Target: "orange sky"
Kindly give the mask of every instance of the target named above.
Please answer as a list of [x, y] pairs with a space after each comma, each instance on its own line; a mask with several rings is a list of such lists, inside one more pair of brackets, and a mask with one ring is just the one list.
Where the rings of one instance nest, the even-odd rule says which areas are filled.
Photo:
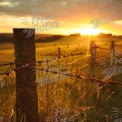
[[0, 5], [0, 31], [1, 33], [8, 32], [13, 32], [13, 28], [33, 28], [33, 26], [36, 30], [36, 33], [41, 33], [62, 34], [69, 34], [74, 33], [89, 34], [93, 34], [93, 35], [97, 34], [101, 32], [106, 33], [110, 33], [118, 35], [122, 34], [122, 16], [121, 11], [122, 11], [120, 6], [122, 2], [119, 0], [117, 2], [114, 0], [91, 0], [90, 2], [87, 0], [35, 0], [26, 0], [22, 1], [14, 0], [6, 0], [6, 2], [2, 0], [1, 0]]

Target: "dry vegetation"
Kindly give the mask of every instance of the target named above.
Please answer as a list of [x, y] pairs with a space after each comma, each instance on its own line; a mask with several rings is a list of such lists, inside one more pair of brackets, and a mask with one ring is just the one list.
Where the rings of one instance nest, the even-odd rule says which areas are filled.
[[[59, 122], [55, 119], [58, 117], [62, 118], [61, 122], [71, 120], [71, 122], [111, 122], [116, 119], [113, 115], [112, 119], [111, 113], [112, 107], [120, 108], [121, 106], [122, 91], [121, 86], [113, 85], [104, 85], [98, 94], [97, 84], [92, 82], [88, 80], [82, 80], [76, 77], [66, 77], [62, 75], [58, 76], [51, 73], [46, 73], [41, 71], [37, 71], [37, 79], [41, 78], [41, 80], [45, 77], [58, 77], [56, 81], [38, 88], [38, 97], [39, 111], [41, 122], [45, 121], [49, 118], [49, 122]], [[54, 57], [58, 56], [58, 47], [60, 47], [62, 56], [63, 55], [69, 54], [81, 51], [84, 53], [87, 50], [89, 50], [89, 40], [96, 39], [96, 44], [105, 48], [109, 48], [110, 42], [113, 39], [109, 39], [94, 37], [65, 37], [55, 42], [36, 43], [36, 59], [41, 60], [46, 57], [50, 59]], [[67, 58], [59, 59], [59, 62], [57, 61], [50, 63], [48, 67], [58, 67], [54, 70], [59, 71], [58, 66], [62, 65], [62, 72], [67, 72], [69, 71], [75, 75], [82, 75], [86, 77], [90, 76], [89, 67], [80, 68], [88, 63], [88, 59], [81, 59], [75, 63], [71, 64], [66, 67], [67, 64], [72, 62], [77, 59], [78, 59], [83, 55], [79, 55], [73, 56]], [[14, 73], [6, 79], [8, 84], [7, 87], [8, 97], [6, 102], [3, 101], [6, 99], [5, 92], [5, 88], [0, 88], [0, 116], [7, 118], [9, 117], [13, 108], [14, 110], [15, 100], [15, 75]], [[6, 44], [2, 43], [4, 44], [0, 44], [0, 64], [9, 62], [14, 59], [14, 48], [13, 44]], [[95, 66], [95, 78], [102, 78], [101, 74], [101, 67], [98, 62]], [[97, 57], [99, 60], [101, 55], [106, 55], [108, 58], [108, 52], [106, 51], [98, 50]], [[121, 82], [122, 78], [121, 74], [114, 76], [116, 81]], [[0, 72], [5, 72], [8, 66], [0, 67]], [[57, 114], [56, 116], [56, 110], [59, 109], [61, 115]], [[115, 43], [121, 45], [122, 43], [120, 40]], [[41, 67], [46, 66], [44, 63]]]

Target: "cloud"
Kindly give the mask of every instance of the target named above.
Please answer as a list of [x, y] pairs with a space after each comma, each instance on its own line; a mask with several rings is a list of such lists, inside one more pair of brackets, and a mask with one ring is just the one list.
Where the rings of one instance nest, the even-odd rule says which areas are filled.
[[120, 25], [122, 26], [122, 20], [118, 21], [114, 21], [115, 24]]
[[1, 7], [2, 6], [7, 6], [5, 5], [12, 7], [14, 6], [9, 2], [0, 2]]
[[[31, 16], [33, 11], [38, 16], [46, 14], [47, 15], [57, 17], [62, 17], [71, 18], [74, 16], [79, 15], [82, 17], [84, 17], [84, 14], [93, 17], [91, 16], [96, 16], [98, 9], [99, 9], [102, 10], [103, 13], [108, 13], [107, 17], [108, 15], [109, 17], [112, 12], [113, 18], [121, 18], [122, 16], [121, 12], [122, 7], [121, 6], [122, 4], [121, 0], [118, 0], [118, 2], [115, 2], [115, 0], [112, 0], [112, 2], [108, 8], [108, 2], [106, 2], [111, 0], [105, 0], [107, 1], [103, 3], [102, 0], [89, 0], [91, 1], [85, 0], [26, 0], [22, 1], [16, 0], [6, 0], [6, 2], [3, 0], [1, 0], [0, 3], [0, 14], [4, 14], [14, 16]], [[105, 5], [104, 6], [104, 7], [102, 6], [102, 9], [100, 8], [101, 6], [99, 5]]]
[[[122, 20], [122, 0], [21, 0], [23, 1], [17, 0], [0, 0], [0, 15], [1, 19], [3, 15], [10, 17], [14, 20], [10, 23], [9, 19], [10, 24], [12, 23], [15, 27], [15, 23], [13, 24], [14, 21], [15, 20], [23, 17], [26, 18], [35, 16], [36, 17], [50, 17], [60, 21], [62, 21], [68, 25], [71, 21], [72, 25], [75, 25], [75, 23], [80, 24], [90, 23], [90, 21], [97, 17], [101, 18], [103, 21], [103, 19], [107, 20], [109, 19], [113, 21], [113, 22]], [[71, 23], [70, 26], [71, 28]]]

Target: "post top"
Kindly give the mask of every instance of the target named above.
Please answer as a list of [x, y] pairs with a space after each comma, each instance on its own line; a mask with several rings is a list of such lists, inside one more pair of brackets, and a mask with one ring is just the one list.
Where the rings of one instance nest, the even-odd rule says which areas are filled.
[[17, 31], [30, 30], [35, 30], [35, 28], [13, 28], [13, 31]]

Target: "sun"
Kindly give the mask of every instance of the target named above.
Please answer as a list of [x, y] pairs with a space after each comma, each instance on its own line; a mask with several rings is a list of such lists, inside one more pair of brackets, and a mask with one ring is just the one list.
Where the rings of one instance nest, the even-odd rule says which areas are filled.
[[70, 34], [75, 33], [80, 33], [82, 35], [94, 35], [95, 36], [101, 33], [106, 33], [107, 31], [103, 29], [97, 28], [93, 29], [95, 28], [91, 27], [85, 26], [87, 27], [74, 28], [66, 32], [70, 32]]
[[101, 32], [100, 31], [99, 29], [89, 28], [83, 28], [85, 29], [81, 29], [80, 32], [81, 35], [97, 35]]

